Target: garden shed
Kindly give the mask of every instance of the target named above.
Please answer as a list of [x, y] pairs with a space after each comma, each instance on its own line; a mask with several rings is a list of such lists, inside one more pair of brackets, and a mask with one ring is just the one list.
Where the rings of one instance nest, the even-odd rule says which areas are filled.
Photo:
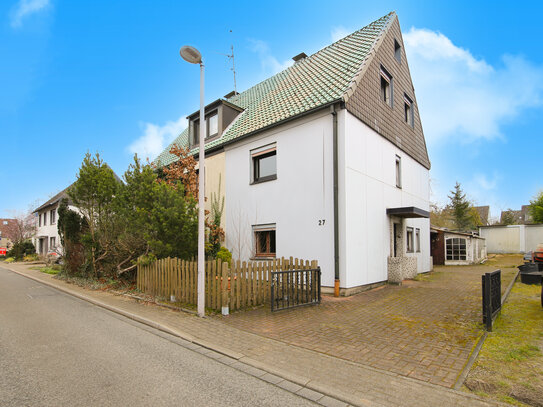
[[468, 232], [452, 231], [445, 228], [441, 228], [432, 226], [430, 229], [431, 245], [431, 252], [434, 265], [464, 265], [478, 263], [486, 258], [486, 240], [473, 232]]

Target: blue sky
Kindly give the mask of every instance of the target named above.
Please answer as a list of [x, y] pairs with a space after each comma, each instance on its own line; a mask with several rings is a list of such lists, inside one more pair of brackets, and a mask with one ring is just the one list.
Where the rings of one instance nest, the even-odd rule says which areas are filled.
[[206, 104], [234, 90], [230, 61], [224, 56], [234, 44], [238, 90], [244, 90], [286, 67], [293, 56], [303, 51], [308, 55], [393, 10], [398, 13], [432, 164], [432, 200], [443, 203], [456, 180], [478, 205], [490, 204], [494, 217], [502, 210], [526, 204], [543, 186], [540, 166], [543, 95], [543, 46], [539, 31], [542, 6], [537, 2], [486, 2], [458, 1], [447, 3], [428, 1], [359, 2], [277, 1], [256, 6], [256, 2], [235, 2], [125, 1], [0, 0], [0, 217], [7, 217], [42, 202], [74, 181], [85, 152], [98, 152], [120, 176], [124, 173], [135, 152], [153, 159], [186, 125], [185, 117], [198, 109], [198, 67], [182, 61], [178, 53], [180, 45], [193, 44], [203, 53], [206, 65]]

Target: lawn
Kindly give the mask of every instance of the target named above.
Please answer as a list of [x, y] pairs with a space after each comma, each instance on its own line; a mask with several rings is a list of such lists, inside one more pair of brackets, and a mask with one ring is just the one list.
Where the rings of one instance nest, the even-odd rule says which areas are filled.
[[493, 332], [489, 334], [473, 367], [465, 383], [466, 388], [482, 396], [520, 406], [543, 406], [543, 309], [541, 305], [541, 285], [528, 285], [516, 282], [511, 293], [494, 325]]

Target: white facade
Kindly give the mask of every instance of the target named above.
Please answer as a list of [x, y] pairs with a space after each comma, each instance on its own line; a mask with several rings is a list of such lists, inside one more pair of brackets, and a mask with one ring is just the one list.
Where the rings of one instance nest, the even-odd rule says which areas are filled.
[[[341, 250], [339, 259], [345, 259], [345, 263], [341, 262], [340, 280], [345, 282], [347, 288], [387, 280], [387, 256], [393, 256], [390, 232], [392, 219], [386, 214], [386, 208], [416, 207], [429, 212], [429, 171], [398, 148], [348, 112], [343, 109], [340, 122], [346, 127], [339, 132], [345, 137], [340, 137], [340, 154], [345, 157], [345, 162], [340, 164], [340, 189], [346, 192], [340, 195], [340, 229], [346, 232], [340, 234]], [[405, 219], [402, 236], [406, 237], [405, 228], [409, 227], [420, 230], [420, 251], [408, 252], [402, 247], [405, 257], [416, 257], [418, 273], [430, 271], [430, 229], [429, 219]], [[396, 156], [401, 158], [401, 188], [396, 187]]]
[[[276, 257], [294, 257], [318, 261], [322, 271], [322, 286], [334, 286], [333, 161], [333, 117], [327, 109], [225, 147], [226, 197], [226, 246], [233, 252], [234, 258], [247, 259], [253, 257], [255, 245], [253, 227], [271, 225], [276, 227]], [[391, 234], [392, 220], [386, 213], [387, 208], [414, 207], [429, 211], [429, 171], [383, 137], [342, 108], [338, 113], [339, 226], [340, 286], [347, 289], [387, 281], [387, 258], [393, 255]], [[400, 223], [403, 228], [409, 227], [418, 232], [420, 244], [408, 253], [404, 245], [400, 245], [402, 256], [416, 258], [417, 273], [431, 270], [430, 258], [429, 219], [406, 219]], [[274, 144], [276, 148], [277, 179], [251, 185], [251, 151]], [[401, 189], [396, 186], [396, 156], [401, 157]]]
[[[322, 285], [333, 285], [334, 275], [333, 218], [333, 167], [332, 144], [332, 116], [327, 112], [322, 112], [273, 129], [225, 148], [226, 196], [225, 214], [226, 226], [226, 247], [233, 252], [233, 257], [245, 260], [253, 257], [255, 244], [253, 233], [253, 225], [276, 225], [276, 257], [294, 257], [311, 260], [317, 259], [323, 271]], [[276, 143], [277, 155], [277, 179], [270, 181], [251, 185], [251, 150]]]
[[58, 205], [55, 204], [54, 206], [50, 206], [39, 211], [36, 220], [37, 223], [35, 243], [37, 253], [41, 255], [46, 255], [48, 251], [57, 249], [60, 245], [60, 239], [57, 226], [58, 218]]

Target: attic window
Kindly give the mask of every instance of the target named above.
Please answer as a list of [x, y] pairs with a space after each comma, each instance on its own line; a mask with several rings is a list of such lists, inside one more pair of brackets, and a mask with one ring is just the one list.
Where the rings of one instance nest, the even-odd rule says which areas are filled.
[[218, 133], [218, 114], [215, 113], [215, 114], [209, 117], [208, 120], [208, 133], [207, 137], [211, 138], [212, 137], [216, 136]]
[[385, 68], [381, 66], [380, 74], [381, 92], [381, 99], [387, 104], [392, 107], [392, 100], [393, 96], [392, 91], [392, 79], [391, 75], [387, 72]]
[[400, 63], [401, 63], [401, 46], [397, 40], [395, 38], [394, 40], [394, 55], [396, 60]]
[[413, 102], [405, 93], [404, 95], [404, 118], [406, 123], [412, 127], [414, 127], [414, 123]]

